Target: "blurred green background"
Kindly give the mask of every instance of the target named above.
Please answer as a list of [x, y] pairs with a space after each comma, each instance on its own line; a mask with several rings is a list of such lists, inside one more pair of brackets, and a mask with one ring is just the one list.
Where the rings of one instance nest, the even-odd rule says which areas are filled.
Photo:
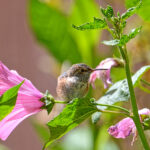
[[[92, 67], [96, 67], [102, 59], [113, 56], [118, 56], [119, 54], [116, 48], [102, 45], [100, 41], [112, 39], [107, 31], [94, 30], [90, 31], [78, 31], [72, 28], [72, 24], [79, 25], [83, 23], [92, 21], [93, 17], [102, 17], [100, 10], [100, 6], [105, 7], [109, 4], [114, 8], [116, 14], [118, 10], [122, 13], [129, 7], [133, 6], [133, 2], [138, 2], [138, 0], [131, 1], [113, 0], [36, 0], [15, 0], [12, 2], [0, 2], [0, 17], [2, 18], [0, 24], [0, 44], [1, 60], [10, 68], [17, 70], [22, 75], [31, 80], [39, 90], [43, 92], [47, 89], [57, 98], [55, 90], [58, 75], [67, 69], [71, 64], [83, 62]], [[139, 140], [137, 140], [133, 146], [130, 145], [132, 138], [131, 136], [124, 140], [122, 139], [115, 139], [109, 136], [107, 130], [110, 125], [114, 124], [122, 118], [121, 116], [105, 114], [97, 124], [93, 125], [91, 122], [90, 118], [65, 136], [60, 140], [52, 144], [49, 150], [127, 150], [142, 150], [142, 148]], [[43, 111], [38, 115], [29, 119], [20, 125], [8, 139], [6, 142], [1, 142], [1, 144], [5, 145], [11, 150], [41, 150], [43, 143], [48, 139], [49, 133], [45, 125], [47, 121], [51, 119], [59, 113], [63, 108], [63, 106], [57, 105], [49, 116]], [[139, 36], [129, 42], [127, 46], [131, 61], [131, 66], [134, 72], [142, 66], [150, 63], [150, 11], [149, 13], [150, 5], [149, 0], [143, 0], [143, 8], [137, 13], [139, 14], [128, 19], [128, 24], [126, 28], [126, 32], [133, 28], [141, 25], [143, 26], [142, 31]], [[140, 89], [136, 89], [136, 95], [138, 99], [138, 104], [139, 108], [147, 107], [150, 108], [149, 98], [150, 94], [142, 92]], [[97, 81], [95, 90], [91, 89], [89, 95], [98, 99], [105, 92], [102, 81]], [[111, 74], [113, 82], [123, 79], [125, 76], [123, 69], [112, 69]], [[143, 77], [150, 82], [150, 71]], [[119, 104], [130, 109], [130, 103], [125, 103]], [[5, 148], [0, 148], [0, 150], [5, 150]], [[148, 133], [146, 137], [150, 138]]]

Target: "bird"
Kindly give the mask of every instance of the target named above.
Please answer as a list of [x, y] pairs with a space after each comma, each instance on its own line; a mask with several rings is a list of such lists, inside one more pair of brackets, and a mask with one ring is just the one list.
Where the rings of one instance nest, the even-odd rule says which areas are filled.
[[90, 75], [93, 71], [100, 70], [107, 70], [105, 69], [93, 69], [91, 68], [87, 65], [83, 63], [79, 63], [81, 64], [75, 64], [70, 67], [67, 71], [63, 73], [58, 77], [56, 91], [57, 95], [59, 99], [67, 102], [71, 101], [75, 98], [82, 98], [88, 93], [89, 85], [88, 80], [89, 82]]

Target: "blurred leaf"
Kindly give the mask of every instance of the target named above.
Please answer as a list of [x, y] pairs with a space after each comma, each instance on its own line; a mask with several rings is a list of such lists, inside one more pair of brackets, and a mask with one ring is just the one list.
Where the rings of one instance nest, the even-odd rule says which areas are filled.
[[91, 101], [87, 99], [75, 99], [70, 103], [69, 103], [59, 115], [55, 118], [49, 122], [48, 122], [47, 126], [48, 125], [50, 132], [50, 136], [49, 141], [45, 144], [45, 148], [50, 144], [57, 139], [61, 138], [64, 135], [72, 129], [79, 125], [82, 122], [95, 112], [98, 111], [97, 107]]
[[79, 128], [77, 128], [73, 130], [66, 135], [63, 140], [62, 146], [64, 150], [92, 150], [93, 145], [92, 138], [93, 138], [92, 136], [92, 132], [90, 128], [85, 126], [82, 127], [82, 126]]
[[102, 14], [107, 18], [109, 19], [110, 18], [114, 16], [114, 12], [112, 7], [108, 5], [106, 9], [102, 8], [101, 9]]
[[[82, 56], [82, 62], [87, 64], [91, 66], [91, 67], [97, 64], [100, 58], [98, 57], [101, 57], [96, 54], [96, 47], [98, 44], [101, 30], [86, 30], [83, 32], [82, 32], [78, 30], [74, 30], [72, 27], [70, 31], [71, 31], [75, 41], [77, 42], [79, 49], [79, 51]], [[92, 0], [74, 0], [72, 4], [72, 11], [69, 17], [70, 26], [73, 24], [82, 24], [85, 22], [92, 22], [93, 20], [93, 16], [99, 18], [100, 16], [99, 8], [96, 2]]]
[[81, 56], [78, 50], [78, 47], [75, 41], [74, 40], [69, 28], [71, 28], [71, 26], [69, 26], [68, 19], [63, 13], [57, 10], [45, 2], [41, 2], [40, 0], [30, 0], [29, 7], [29, 14], [30, 24], [36, 37], [39, 42], [43, 44], [54, 57], [61, 63], [66, 60], [70, 61], [72, 63], [76, 63], [81, 61]]
[[7, 116], [13, 109], [16, 103], [18, 92], [19, 88], [20, 88], [24, 81], [19, 84], [11, 88], [4, 93], [0, 98], [0, 120], [1, 120]]
[[121, 18], [123, 19], [127, 19], [128, 18], [134, 14], [135, 14], [137, 10], [141, 7], [142, 3], [142, 1], [140, 1], [140, 3], [139, 1], [135, 7], [133, 7], [129, 8], [126, 12], [122, 14]]
[[[97, 101], [95, 102], [102, 104], [107, 104], [112, 105], [118, 102], [124, 101], [128, 101], [130, 97], [129, 89], [128, 88], [128, 84], [126, 79], [125, 79], [123, 80], [122, 80], [118, 82], [117, 82], [110, 87], [107, 91], [104, 96], [103, 96]], [[145, 66], [140, 69], [132, 76], [132, 80], [134, 87], [138, 86], [138, 83], [141, 78], [146, 71], [150, 70], [150, 66]], [[101, 113], [97, 112], [96, 113], [92, 115], [92, 119], [93, 123], [96, 123], [99, 119]], [[106, 106], [98, 106], [99, 109], [103, 110], [107, 108]]]
[[[149, 12], [150, 8], [150, 0], [142, 0], [142, 7], [137, 11], [139, 12], [137, 12], [139, 16], [140, 16], [146, 21], [150, 21], [150, 10]], [[126, 7], [128, 8], [136, 6], [141, 0], [128, 0], [124, 1], [126, 2]]]
[[33, 126], [38, 134], [42, 140], [44, 142], [48, 141], [49, 137], [49, 133], [47, 128], [40, 124], [36, 122], [33, 122]]
[[118, 39], [107, 41], [103, 41], [102, 43], [106, 45], [116, 46], [114, 45], [122, 46], [129, 42], [130, 40], [136, 37], [136, 35], [140, 33], [141, 29], [141, 27], [137, 27], [139, 28], [132, 29], [130, 33], [127, 35], [122, 35], [121, 39], [120, 40]]
[[83, 30], [96, 29], [104, 29], [107, 25], [106, 21], [98, 18], [94, 18], [94, 21], [92, 22], [86, 23], [82, 25], [78, 26], [73, 25], [74, 28], [78, 30]]

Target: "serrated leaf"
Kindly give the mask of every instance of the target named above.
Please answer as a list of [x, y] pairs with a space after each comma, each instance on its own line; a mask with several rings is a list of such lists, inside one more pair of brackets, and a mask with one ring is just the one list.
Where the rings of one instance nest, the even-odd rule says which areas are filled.
[[[112, 105], [118, 102], [124, 101], [128, 101], [130, 97], [130, 96], [127, 80], [125, 79], [120, 81], [119, 81], [112, 85], [107, 91], [104, 96], [103, 96], [97, 101], [95, 102], [102, 104], [107, 104]], [[132, 76], [132, 80], [134, 87], [137, 87], [138, 85], [139, 80], [141, 79], [143, 75], [146, 71], [150, 70], [150, 66], [145, 66], [140, 69]], [[97, 112], [94, 115], [93, 113], [92, 119], [93, 123], [96, 123], [99, 119], [101, 113]], [[106, 106], [98, 106], [98, 108], [103, 110], [107, 108]]]
[[[137, 12], [138, 15], [143, 18], [146, 22], [150, 22], [150, 10], [149, 12], [150, 8], [150, 0], [142, 0], [142, 6]], [[126, 0], [125, 3], [127, 8], [133, 7], [137, 5], [141, 0]]]
[[16, 103], [16, 101], [18, 93], [19, 88], [20, 88], [24, 81], [19, 84], [11, 88], [4, 93], [0, 98], [0, 120], [4, 119], [13, 109]]
[[70, 30], [71, 27], [69, 22], [67, 16], [49, 4], [45, 2], [43, 2], [39, 0], [30, 0], [29, 7], [29, 21], [34, 34], [37, 40], [46, 47], [46, 51], [47, 50], [61, 63], [65, 62], [63, 61], [68, 61], [71, 63], [76, 63], [81, 61], [82, 60], [81, 55], [78, 49], [78, 46]]
[[106, 9], [102, 8], [101, 9], [102, 14], [107, 18], [109, 19], [110, 18], [114, 16], [114, 12], [112, 7], [108, 5]]
[[130, 40], [136, 37], [136, 35], [140, 33], [141, 29], [141, 27], [137, 27], [139, 28], [132, 29], [130, 33], [127, 35], [122, 35], [121, 39], [119, 40], [120, 39], [116, 39], [108, 41], [103, 41], [102, 43], [106, 45], [112, 46], [119, 45], [117, 46], [122, 46], [129, 42]]
[[49, 140], [46, 144], [44, 148], [45, 148], [50, 144], [57, 139], [61, 138], [61, 137], [72, 129], [79, 125], [82, 122], [95, 112], [98, 111], [97, 107], [91, 101], [87, 99], [74, 99], [73, 102], [69, 103], [57, 117], [56, 117], [47, 124], [49, 128], [50, 132], [50, 136]]
[[98, 29], [104, 29], [107, 25], [106, 21], [101, 19], [97, 18], [94, 17], [94, 21], [93, 22], [89, 22], [81, 25], [79, 26], [72, 25], [73, 27], [74, 28], [78, 30], [85, 30]]
[[126, 19], [130, 17], [131, 16], [136, 13], [137, 10], [141, 7], [142, 3], [141, 1], [134, 7], [129, 8], [126, 12], [122, 14], [121, 18], [125, 20]]

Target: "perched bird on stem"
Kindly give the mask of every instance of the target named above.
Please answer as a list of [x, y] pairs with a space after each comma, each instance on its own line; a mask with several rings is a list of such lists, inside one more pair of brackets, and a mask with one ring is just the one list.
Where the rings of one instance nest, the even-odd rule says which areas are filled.
[[68, 102], [75, 98], [80, 98], [84, 97], [87, 93], [89, 88], [89, 82], [90, 75], [93, 71], [100, 70], [108, 70], [106, 69], [93, 69], [86, 65], [87, 64], [75, 64], [71, 66], [68, 70], [58, 77], [57, 87], [56, 89], [58, 98], [60, 99]]

